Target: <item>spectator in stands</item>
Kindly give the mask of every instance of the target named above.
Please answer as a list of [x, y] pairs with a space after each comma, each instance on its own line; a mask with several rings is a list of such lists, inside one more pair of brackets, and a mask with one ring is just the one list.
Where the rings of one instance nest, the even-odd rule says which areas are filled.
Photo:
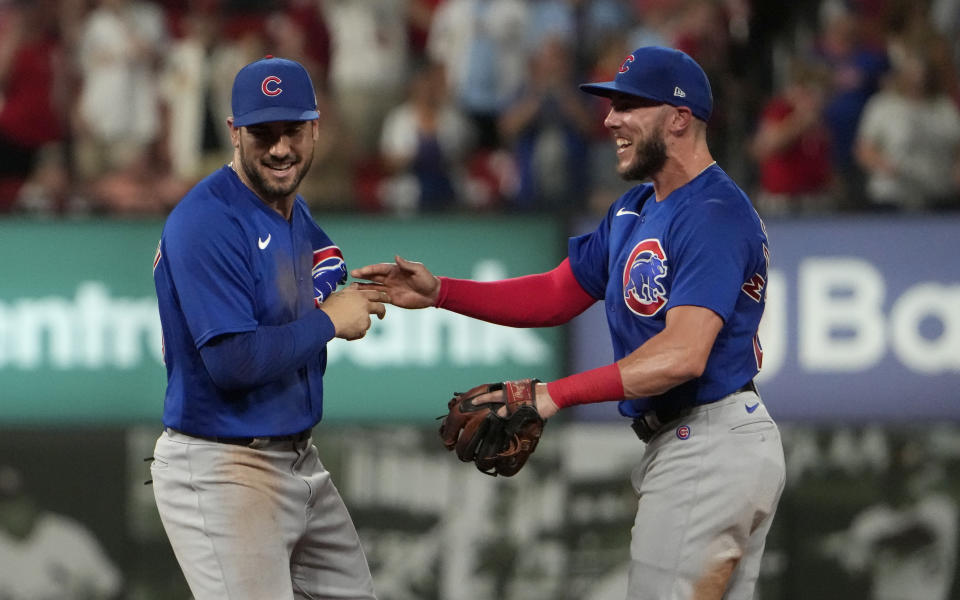
[[749, 119], [754, 117], [755, 113], [746, 114], [747, 104], [739, 100], [740, 82], [730, 65], [731, 47], [731, 36], [724, 4], [713, 0], [686, 0], [674, 8], [671, 46], [687, 53], [701, 65], [712, 84], [714, 109], [709, 120], [711, 153], [726, 171], [736, 177], [745, 170], [750, 158], [742, 151], [749, 141], [745, 137]]
[[[17, 0], [6, 7], [0, 23], [0, 213], [12, 210], [22, 191], [30, 191], [32, 207], [22, 205], [17, 208], [51, 212], [59, 211], [65, 189], [63, 182], [66, 166], [63, 156], [67, 109], [67, 80], [56, 3], [50, 0]], [[52, 179], [44, 174], [60, 175]]]
[[437, 8], [445, 0], [408, 0], [408, 28], [410, 49], [412, 53], [411, 60], [416, 63], [426, 59], [428, 34]]
[[571, 48], [565, 38], [549, 36], [535, 52], [530, 61], [526, 84], [517, 98], [505, 108], [499, 122], [501, 136], [515, 157], [520, 186], [512, 205], [524, 209], [578, 209], [585, 206], [588, 192], [589, 163], [588, 159], [590, 135], [595, 123], [588, 98], [577, 89]]
[[231, 112], [230, 99], [233, 74], [255, 57], [246, 55], [242, 47], [226, 37], [221, 27], [222, 15], [219, 11], [201, 8], [189, 11], [182, 18], [182, 36], [174, 41], [166, 53], [161, 76], [161, 94], [166, 116], [166, 149], [173, 174], [177, 177], [189, 182], [195, 182], [219, 164], [223, 164], [229, 160], [232, 147], [225, 121]]
[[157, 4], [138, 0], [100, 0], [85, 19], [75, 57], [80, 67], [81, 86], [77, 109], [75, 160], [81, 180], [89, 181], [104, 173], [120, 170], [146, 158], [160, 131], [158, 80], [158, 65], [166, 46], [165, 14]]
[[528, 8], [525, 0], [447, 0], [437, 8], [428, 38], [428, 54], [431, 59], [445, 65], [448, 79], [456, 101], [472, 120], [478, 132], [478, 143], [483, 148], [495, 150], [499, 145], [497, 122], [504, 107], [516, 94], [522, 84], [526, 69], [528, 50], [524, 34], [528, 31]]
[[577, 24], [572, 0], [529, 0], [528, 5], [528, 24], [525, 39], [530, 51], [534, 52], [545, 44], [551, 38], [559, 38], [572, 45], [575, 40]]
[[630, 30], [628, 40], [626, 44], [630, 49], [653, 45], [660, 46], [670, 46], [674, 38], [673, 33], [675, 18], [680, 9], [681, 4], [680, 0], [632, 0], [630, 4], [633, 11], [634, 23]]
[[[355, 171], [360, 163], [353, 122], [341, 118], [337, 101], [332, 95], [330, 76], [333, 50], [330, 27], [327, 21], [328, 15], [323, 3], [312, 0], [290, 0], [284, 9], [273, 10], [266, 15], [264, 51], [282, 57], [296, 60], [308, 71], [316, 89], [318, 109], [321, 115], [313, 165], [301, 183], [300, 192], [313, 210], [352, 210], [357, 207], [353, 191]], [[379, 125], [369, 124], [370, 132], [376, 127], [379, 131]], [[250, 54], [247, 62], [259, 57]], [[363, 135], [367, 135], [365, 126]]]
[[[609, 166], [616, 163], [616, 145], [611, 142], [609, 130], [603, 125], [606, 116], [610, 109], [610, 104], [607, 99], [596, 96], [589, 95], [587, 101], [593, 116], [594, 127], [590, 134], [589, 171], [590, 190], [587, 202], [590, 212], [600, 216], [605, 215], [611, 203], [631, 187]], [[634, 46], [629, 46], [628, 36], [626, 32], [611, 35], [601, 42], [591, 69], [585, 79], [590, 82], [607, 81], [610, 73], [616, 73]]]
[[389, 113], [385, 121], [380, 146], [382, 158], [387, 177], [382, 188], [382, 205], [395, 212], [404, 214], [420, 211], [432, 211], [452, 208], [466, 201], [466, 160], [475, 138], [470, 122], [455, 105], [450, 102], [445, 81], [445, 67], [436, 63], [428, 63], [419, 67], [413, 76], [407, 100]]
[[[283, 27], [275, 27], [270, 40], [283, 46], [271, 50], [274, 55], [294, 58], [307, 68], [318, 91], [329, 92], [329, 75], [333, 49], [330, 29], [327, 22], [322, 0], [286, 0], [284, 10], [275, 12], [275, 15], [282, 16], [281, 23], [286, 22]], [[283, 37], [289, 32], [289, 40]], [[292, 30], [295, 24], [297, 30]]]
[[762, 111], [757, 128], [750, 145], [750, 152], [759, 169], [759, 191], [753, 195], [755, 205], [762, 216], [771, 216], [826, 211], [833, 208], [831, 189], [832, 174], [829, 133], [824, 123], [822, 109], [828, 83], [828, 74], [817, 66], [796, 60], [790, 70], [789, 78], [783, 89], [768, 102]]
[[[838, 179], [840, 208], [861, 208], [866, 200], [863, 196], [864, 175], [853, 156], [853, 145], [863, 108], [868, 100], [879, 88], [880, 82], [889, 65], [885, 50], [866, 43], [862, 36], [862, 20], [858, 14], [847, 8], [832, 8], [824, 11], [823, 28], [817, 41], [815, 57], [829, 69], [831, 74], [831, 85], [824, 109], [825, 122], [830, 132], [832, 153], [831, 157]], [[838, 6], [832, 3], [827, 6]]]
[[349, 147], [341, 148], [359, 161], [376, 155], [383, 120], [389, 110], [402, 101], [410, 65], [407, 0], [326, 0], [323, 4], [325, 11], [325, 19], [332, 36], [330, 90], [339, 116], [348, 135], [341, 140], [341, 144], [350, 143]]
[[[953, 45], [956, 41], [946, 35], [935, 25], [929, 0], [895, 0], [890, 3], [887, 11], [885, 36], [888, 55], [893, 62], [921, 47], [932, 69], [931, 76], [936, 77], [945, 92], [960, 103], [960, 87], [958, 83], [957, 61], [953, 55]], [[960, 17], [960, 11], [955, 17]]]
[[940, 81], [928, 57], [920, 49], [899, 56], [894, 63], [894, 70], [885, 89], [870, 99], [864, 111], [856, 143], [856, 158], [868, 174], [868, 196], [873, 208], [911, 211], [960, 207], [960, 112]]
[[[621, 0], [568, 0], [573, 8], [576, 33], [573, 49], [576, 54], [576, 73], [581, 82], [590, 75], [598, 55], [609, 39], [624, 35], [628, 29], [634, 25], [632, 9], [629, 5]], [[645, 44], [630, 46], [624, 42], [630, 48], [640, 47]]]

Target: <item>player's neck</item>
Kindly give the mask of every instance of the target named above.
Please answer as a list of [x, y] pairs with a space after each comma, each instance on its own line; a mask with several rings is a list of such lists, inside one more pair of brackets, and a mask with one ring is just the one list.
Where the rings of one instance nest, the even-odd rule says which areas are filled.
[[659, 173], [651, 178], [654, 186], [656, 201], [660, 202], [670, 195], [675, 190], [687, 184], [716, 162], [713, 158], [708, 149], [704, 146], [681, 157], [669, 157], [666, 163]]

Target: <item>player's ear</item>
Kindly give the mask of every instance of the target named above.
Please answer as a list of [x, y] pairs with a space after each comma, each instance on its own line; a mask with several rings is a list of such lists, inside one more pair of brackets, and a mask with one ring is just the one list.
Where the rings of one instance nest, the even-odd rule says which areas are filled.
[[312, 122], [312, 138], [314, 142], [319, 141], [319, 119], [313, 119]]
[[236, 148], [239, 146], [239, 138], [240, 128], [234, 127], [234, 119], [231, 115], [226, 118], [226, 124], [230, 130], [231, 142], [233, 147]]
[[688, 107], [680, 106], [674, 108], [674, 112], [671, 121], [671, 126], [676, 130], [681, 130], [689, 128], [692, 123], [694, 118], [691, 111]]

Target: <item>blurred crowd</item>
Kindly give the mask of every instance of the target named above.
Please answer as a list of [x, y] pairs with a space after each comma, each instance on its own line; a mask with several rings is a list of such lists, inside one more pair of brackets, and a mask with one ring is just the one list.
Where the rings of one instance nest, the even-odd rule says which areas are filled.
[[716, 103], [707, 137], [717, 161], [749, 191], [760, 213], [773, 216], [851, 211], [936, 211], [960, 208], [960, 0], [800, 0], [790, 3], [733, 0], [0, 0], [0, 214], [163, 216], [195, 182], [229, 159], [230, 145], [226, 124], [233, 76], [242, 65], [266, 54], [296, 59], [309, 68], [317, 88], [322, 132], [313, 167], [301, 190], [315, 210], [409, 214], [435, 211], [488, 212], [534, 211], [601, 212], [629, 186], [615, 174], [613, 141], [602, 125], [608, 101], [578, 92], [577, 83], [612, 79], [627, 53], [641, 45], [658, 44], [681, 48], [699, 61], [711, 78]]

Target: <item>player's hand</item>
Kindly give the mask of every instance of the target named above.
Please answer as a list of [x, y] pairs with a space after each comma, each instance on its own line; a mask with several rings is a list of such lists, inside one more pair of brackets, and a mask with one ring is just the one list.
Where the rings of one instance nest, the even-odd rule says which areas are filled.
[[411, 309], [430, 307], [435, 305], [440, 289], [440, 281], [422, 263], [405, 260], [399, 256], [395, 256], [395, 262], [370, 265], [352, 270], [351, 275], [357, 279], [364, 279], [374, 283], [359, 283], [360, 290], [384, 290], [389, 296], [388, 302], [399, 307]]
[[543, 419], [548, 419], [553, 416], [559, 411], [559, 407], [555, 403], [549, 393], [546, 383], [540, 382], [535, 385], [535, 402], [537, 411]]
[[[552, 399], [548, 391], [546, 383], [540, 382], [535, 383], [535, 407], [540, 416], [544, 419], [552, 417], [559, 412], [559, 408]], [[472, 400], [472, 404], [477, 405], [482, 405], [491, 402], [491, 399], [497, 397], [500, 392], [490, 392], [477, 396]], [[502, 417], [507, 417], [508, 413], [506, 407], [501, 407], [496, 413]]]
[[370, 315], [375, 314], [383, 320], [386, 308], [383, 303], [391, 301], [388, 293], [382, 289], [366, 290], [360, 289], [359, 285], [355, 283], [339, 291], [333, 293], [321, 304], [320, 309], [327, 313], [334, 325], [336, 337], [351, 340], [362, 338], [370, 327], [371, 323]]

